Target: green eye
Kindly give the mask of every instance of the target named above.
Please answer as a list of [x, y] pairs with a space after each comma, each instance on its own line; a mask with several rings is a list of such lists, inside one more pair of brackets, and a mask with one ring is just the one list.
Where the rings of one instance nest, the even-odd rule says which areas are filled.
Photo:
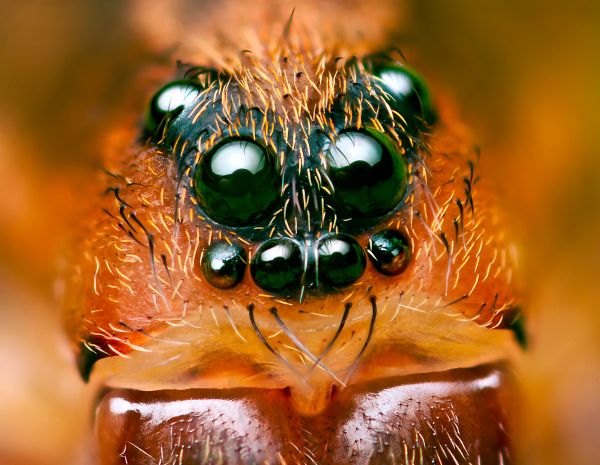
[[250, 270], [252, 276], [256, 284], [261, 288], [269, 292], [284, 294], [288, 294], [295, 291], [300, 287], [303, 270], [303, 259], [300, 247], [293, 241], [287, 238], [278, 238], [268, 240], [261, 245], [256, 251], [253, 257]]
[[319, 279], [327, 286], [333, 288], [338, 288], [346, 286], [356, 281], [361, 276], [365, 269], [366, 261], [365, 254], [359, 243], [351, 236], [344, 234], [338, 234], [325, 237], [318, 243], [318, 263]]
[[382, 273], [389, 276], [394, 276], [402, 273], [408, 266], [411, 260], [411, 246], [408, 238], [403, 234], [395, 230], [387, 229], [373, 235], [369, 238], [368, 253], [376, 269]]
[[373, 72], [374, 76], [380, 80], [382, 85], [389, 94], [394, 97], [398, 105], [400, 114], [406, 119], [409, 125], [409, 129], [422, 129], [423, 124], [427, 125], [431, 125], [435, 123], [436, 117], [430, 94], [422, 78], [415, 72], [406, 67], [390, 65], [375, 66]]
[[363, 132], [355, 131], [350, 131], [342, 133], [333, 144], [328, 145], [325, 152], [328, 164], [328, 175], [334, 187], [334, 196], [337, 209], [347, 215], [372, 217], [384, 214], [395, 208], [402, 199], [406, 189], [407, 179], [407, 170], [405, 162], [394, 143], [386, 135], [368, 130]]
[[214, 221], [227, 226], [248, 226], [259, 223], [272, 214], [274, 204], [279, 198], [279, 181], [275, 164], [275, 158], [263, 147], [255, 142], [243, 139], [231, 139], [203, 156], [196, 169], [194, 177], [194, 189], [196, 198], [203, 211]]
[[185, 81], [174, 81], [164, 86], [155, 94], [150, 102], [146, 115], [145, 125], [148, 132], [154, 132], [169, 115], [175, 117], [186, 107], [194, 104], [201, 89], [197, 84]]

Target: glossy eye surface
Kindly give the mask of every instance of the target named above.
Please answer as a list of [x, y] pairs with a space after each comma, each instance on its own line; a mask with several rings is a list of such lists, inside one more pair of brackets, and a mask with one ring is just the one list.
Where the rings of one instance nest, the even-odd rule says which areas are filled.
[[219, 241], [213, 243], [206, 251], [203, 257], [202, 264], [202, 269], [206, 279], [211, 285], [220, 289], [228, 289], [233, 287], [241, 281], [243, 277], [246, 265], [246, 254], [243, 248], [236, 244], [230, 244], [224, 241]]
[[336, 288], [346, 286], [356, 281], [362, 274], [365, 268], [366, 261], [364, 252], [356, 240], [350, 236], [345, 234], [339, 234], [339, 235], [327, 237], [321, 240], [318, 247], [318, 272], [319, 280], [329, 287]]
[[398, 231], [392, 230], [385, 230], [371, 236], [368, 247], [368, 253], [373, 263], [377, 270], [386, 275], [392, 276], [400, 274], [407, 268], [410, 263], [411, 257], [411, 246], [407, 237]]
[[194, 190], [197, 201], [204, 212], [213, 220], [226, 226], [250, 226], [263, 220], [271, 214], [273, 207], [279, 196], [279, 180], [276, 170], [274, 157], [269, 154], [266, 149], [254, 142], [246, 140], [230, 140], [207, 153], [200, 161], [194, 176]]
[[184, 107], [193, 105], [197, 97], [201, 90], [197, 84], [185, 81], [176, 81], [168, 84], [163, 87], [155, 94], [150, 102], [146, 116], [145, 124], [147, 132], [154, 132], [169, 115], [176, 116]]
[[352, 216], [356, 215], [370, 217], [382, 215], [393, 209], [401, 200], [405, 191], [407, 180], [407, 170], [405, 162], [392, 141], [383, 134], [368, 132], [349, 131], [341, 134], [335, 142], [326, 148], [326, 155], [329, 167], [328, 173], [335, 190], [334, 195], [336, 203], [336, 208], [344, 214]]
[[266, 291], [278, 293], [288, 293], [298, 289], [302, 275], [303, 269], [303, 264], [301, 251], [298, 245], [294, 242], [285, 238], [268, 240], [260, 246], [253, 257], [250, 271], [253, 278], [257, 285]]
[[422, 129], [423, 123], [427, 125], [432, 125], [436, 119], [436, 115], [432, 103], [430, 94], [422, 78], [413, 71], [405, 67], [390, 65], [379, 66], [374, 69], [374, 74], [381, 82], [387, 92], [394, 97], [399, 107], [400, 114], [404, 117], [408, 124], [410, 129]]

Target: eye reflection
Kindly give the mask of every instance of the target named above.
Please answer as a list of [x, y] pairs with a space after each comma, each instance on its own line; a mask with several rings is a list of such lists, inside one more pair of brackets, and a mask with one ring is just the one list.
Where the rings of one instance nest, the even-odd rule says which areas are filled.
[[344, 234], [339, 234], [323, 238], [320, 242], [318, 248], [318, 259], [319, 279], [328, 287], [337, 288], [349, 285], [354, 282], [361, 276], [364, 271], [366, 262], [365, 255], [359, 243], [351, 236]]
[[326, 156], [329, 166], [328, 174], [335, 189], [336, 208], [346, 215], [371, 217], [385, 214], [394, 208], [402, 199], [406, 185], [406, 168], [405, 163], [394, 144], [386, 135], [373, 132], [348, 131], [341, 134], [334, 143], [326, 147]]
[[342, 134], [332, 149], [330, 160], [333, 167], [339, 169], [347, 168], [355, 163], [365, 163], [367, 168], [374, 166], [382, 161], [382, 148], [380, 144], [370, 136], [357, 132], [351, 132]]
[[300, 248], [296, 243], [286, 238], [279, 238], [277, 239], [271, 239], [262, 244], [255, 253], [251, 265], [251, 275], [258, 286], [267, 291], [276, 293], [285, 294], [295, 291], [299, 288], [303, 268], [302, 255]]
[[375, 234], [369, 239], [368, 252], [372, 262], [377, 270], [386, 275], [393, 276], [400, 274], [407, 268], [411, 260], [411, 248], [409, 239], [399, 231], [387, 229]]
[[210, 162], [210, 167], [213, 173], [218, 176], [228, 176], [240, 171], [245, 170], [254, 175], [260, 172], [265, 166], [265, 153], [263, 149], [256, 144], [245, 141], [234, 141], [223, 146], [216, 151]]
[[228, 141], [204, 156], [197, 167], [194, 179], [195, 183], [194, 189], [199, 205], [208, 216], [215, 221], [227, 226], [247, 226], [255, 224], [267, 218], [272, 212], [273, 206], [279, 197], [279, 182], [276, 170], [274, 157], [263, 147], [252, 141], [242, 139]]
[[432, 102], [430, 94], [424, 81], [418, 74], [408, 68], [397, 65], [378, 66], [374, 70], [374, 75], [380, 80], [382, 85], [396, 101], [400, 112], [408, 124], [408, 130], [414, 133], [420, 131], [424, 125], [431, 125], [435, 123], [436, 115]]
[[225, 241], [215, 241], [205, 252], [201, 265], [206, 279], [211, 285], [220, 289], [228, 289], [234, 287], [242, 280], [246, 265], [246, 254], [243, 248], [236, 244], [231, 244]]
[[395, 70], [385, 70], [380, 73], [380, 78], [389, 90], [394, 96], [402, 98], [407, 96], [414, 91], [414, 85], [408, 74], [399, 72]]
[[176, 81], [168, 84], [163, 87], [155, 94], [150, 102], [146, 116], [145, 126], [147, 131], [152, 132], [156, 130], [169, 114], [176, 116], [183, 108], [194, 104], [201, 90], [197, 84], [185, 81]]

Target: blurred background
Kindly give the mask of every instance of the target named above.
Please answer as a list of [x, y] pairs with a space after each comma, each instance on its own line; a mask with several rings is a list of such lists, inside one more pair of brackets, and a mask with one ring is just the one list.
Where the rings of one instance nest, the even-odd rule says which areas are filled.
[[[525, 418], [519, 434], [523, 464], [558, 465], [564, 464], [597, 465], [600, 459], [600, 151], [600, 6], [593, 1], [491, 0], [405, 0], [395, 36], [409, 60], [436, 87], [451, 95], [482, 144], [482, 175], [493, 179], [510, 218], [512, 231], [521, 253], [521, 270], [531, 341], [523, 377]], [[0, 465], [62, 465], [70, 463], [90, 422], [87, 394], [73, 369], [60, 334], [59, 316], [55, 304], [54, 275], [68, 229], [90, 170], [98, 165], [97, 137], [109, 124], [130, 92], [131, 83], [158, 59], [155, 46], [132, 18], [132, 3], [119, 0], [30, 0], [19, 2], [0, 0]]]

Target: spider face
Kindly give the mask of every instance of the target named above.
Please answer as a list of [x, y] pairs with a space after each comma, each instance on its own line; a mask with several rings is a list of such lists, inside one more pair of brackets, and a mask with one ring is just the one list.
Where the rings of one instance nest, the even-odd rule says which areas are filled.
[[[417, 74], [396, 62], [376, 56], [345, 61], [326, 54], [311, 56], [283, 48], [263, 57], [251, 57], [220, 70], [195, 68], [159, 89], [149, 101], [141, 143], [133, 128], [117, 136], [106, 157], [110, 185], [87, 219], [69, 278], [66, 303], [68, 328], [85, 378], [91, 375], [110, 390], [100, 403], [97, 419], [102, 464], [115, 463], [120, 453], [134, 463], [150, 463], [139, 454], [185, 456], [188, 463], [256, 463], [282, 457], [282, 463], [298, 461], [291, 444], [303, 443], [318, 463], [392, 463], [390, 457], [414, 449], [429, 460], [435, 459], [437, 436], [462, 422], [468, 425], [466, 433], [444, 439], [445, 457], [458, 453], [472, 461], [488, 456], [505, 464], [508, 459], [507, 416], [504, 401], [511, 389], [505, 363], [518, 349], [508, 328], [516, 315], [516, 301], [511, 290], [511, 259], [499, 218], [488, 191], [480, 187], [469, 158], [473, 151], [464, 130], [444, 107], [434, 110], [429, 92]], [[375, 453], [373, 443], [387, 430], [387, 446]], [[483, 417], [495, 417], [498, 428], [480, 428]], [[361, 451], [353, 462], [344, 454], [349, 446]], [[480, 416], [467, 420], [469, 411], [481, 401]], [[130, 448], [124, 437], [135, 437]]]

